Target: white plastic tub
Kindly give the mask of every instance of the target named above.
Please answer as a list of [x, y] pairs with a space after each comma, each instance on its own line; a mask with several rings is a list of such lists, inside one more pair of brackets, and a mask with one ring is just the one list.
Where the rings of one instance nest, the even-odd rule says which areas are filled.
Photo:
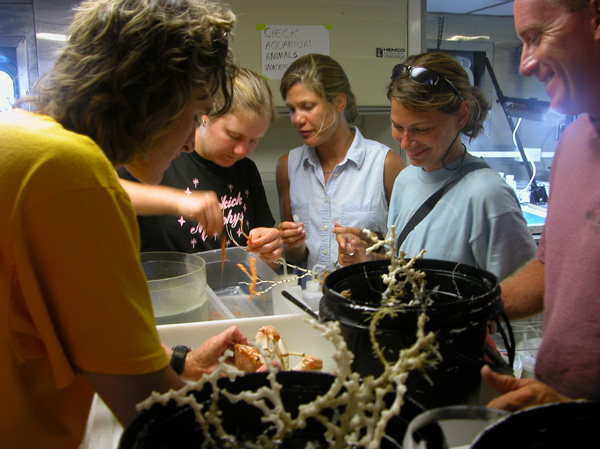
[[[162, 342], [170, 346], [177, 344], [182, 344], [195, 347], [212, 336], [235, 324], [252, 340], [260, 327], [269, 324], [275, 326], [279, 331], [289, 351], [305, 352], [310, 355], [315, 355], [323, 359], [323, 371], [332, 373], [337, 365], [332, 357], [334, 353], [333, 344], [321, 336], [319, 331], [315, 329], [305, 320], [306, 314], [293, 314], [291, 315], [266, 316], [243, 319], [230, 319], [214, 321], [157, 326], [158, 331]], [[86, 434], [81, 449], [116, 449], [123, 429], [104, 403], [96, 396], [89, 416]], [[299, 357], [290, 357], [290, 366], [295, 366], [299, 361]]]

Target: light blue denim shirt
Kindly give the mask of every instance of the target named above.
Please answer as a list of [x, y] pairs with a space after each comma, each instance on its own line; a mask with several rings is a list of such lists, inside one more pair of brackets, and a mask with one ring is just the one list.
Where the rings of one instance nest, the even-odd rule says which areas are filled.
[[384, 180], [384, 166], [386, 156], [390, 148], [378, 142], [365, 139], [357, 128], [354, 128], [355, 137], [343, 161], [335, 167], [326, 185], [322, 168], [314, 147], [303, 146], [291, 150], [288, 157], [288, 172], [290, 183], [290, 202], [292, 214], [297, 221], [303, 222], [307, 233], [306, 243], [308, 250], [307, 268], [311, 269], [316, 264], [322, 264], [332, 271], [338, 255], [338, 246], [332, 230], [336, 221], [341, 225], [361, 228], [385, 234], [387, 229], [388, 206], [385, 195]]

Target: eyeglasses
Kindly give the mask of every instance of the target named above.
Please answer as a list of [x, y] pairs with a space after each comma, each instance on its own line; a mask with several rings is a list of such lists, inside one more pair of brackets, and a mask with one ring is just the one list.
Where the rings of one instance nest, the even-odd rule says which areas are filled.
[[407, 73], [410, 80], [419, 84], [434, 86], [438, 84], [440, 80], [444, 81], [457, 96], [462, 100], [465, 100], [458, 89], [447, 79], [431, 69], [420, 67], [407, 66], [403, 64], [398, 64], [393, 68], [391, 77], [392, 81]]

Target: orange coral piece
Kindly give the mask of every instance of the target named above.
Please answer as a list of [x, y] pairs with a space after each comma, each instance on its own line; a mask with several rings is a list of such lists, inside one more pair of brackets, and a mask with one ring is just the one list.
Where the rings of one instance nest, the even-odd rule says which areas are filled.
[[239, 263], [237, 264], [238, 268], [243, 271], [250, 280], [249, 289], [249, 294], [248, 298], [249, 300], [254, 296], [261, 296], [255, 289], [257, 284], [258, 276], [256, 266], [256, 258], [251, 257], [249, 261], [250, 265], [250, 273], [243, 264]]

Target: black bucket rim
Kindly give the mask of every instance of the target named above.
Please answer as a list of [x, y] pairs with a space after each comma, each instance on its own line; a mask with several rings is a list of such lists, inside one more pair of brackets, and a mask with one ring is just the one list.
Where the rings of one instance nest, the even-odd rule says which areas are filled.
[[[195, 415], [190, 405], [178, 405], [173, 398], [164, 404], [159, 402], [152, 404], [150, 408], [141, 411], [125, 426], [119, 442], [118, 449], [142, 448], [146, 445], [140, 445], [139, 437], [143, 438], [142, 442], [153, 440], [162, 429], [170, 429], [173, 424], [172, 419], [184, 420], [183, 424], [189, 424], [193, 426], [189, 431], [201, 433], [200, 426], [195, 420]], [[317, 395], [325, 393], [331, 386], [335, 379], [335, 375], [325, 372], [295, 371], [281, 371], [276, 374], [277, 382], [290, 392], [300, 391], [304, 392], [309, 391]], [[404, 433], [410, 422], [414, 417], [423, 412], [425, 408], [412, 398], [404, 394], [404, 403], [399, 413], [389, 422], [384, 439], [387, 447], [400, 447]], [[255, 391], [264, 386], [270, 385], [268, 378], [269, 372], [249, 373], [234, 378], [224, 377], [217, 380], [218, 386], [230, 392], [238, 393], [242, 391]], [[206, 383], [201, 390], [193, 390], [187, 393], [194, 395], [199, 402], [205, 402], [212, 391], [212, 384]], [[442, 429], [430, 429], [434, 438], [443, 439]], [[393, 396], [394, 392], [385, 394]]]
[[516, 411], [500, 419], [487, 427], [475, 438], [470, 447], [474, 449], [498, 449], [508, 447], [514, 447], [524, 449], [538, 447], [586, 447], [598, 432], [593, 424], [600, 424], [600, 401], [596, 400], [588, 401], [573, 401], [545, 404]]
[[[488, 290], [481, 294], [462, 297], [456, 300], [436, 304], [432, 307], [427, 307], [427, 313], [430, 318], [435, 316], [446, 317], [450, 314], [462, 316], [467, 311], [471, 317], [475, 317], [479, 312], [488, 317], [488, 321], [499, 315], [503, 309], [503, 304], [500, 295], [500, 286], [498, 278], [491, 272], [460, 262], [432, 259], [419, 259], [415, 261], [414, 267], [423, 270], [426, 274], [450, 274], [457, 275], [460, 279], [475, 282]], [[377, 311], [381, 306], [357, 299], [350, 301], [337, 290], [336, 286], [353, 276], [359, 275], [364, 272], [371, 273], [385, 273], [390, 260], [376, 260], [351, 265], [341, 268], [328, 274], [323, 283], [323, 296], [341, 308], [364, 312], [366, 314]], [[410, 313], [421, 312], [424, 308], [420, 305], [409, 306], [402, 306], [403, 311]], [[487, 308], [491, 301], [494, 305], [491, 316], [482, 310]], [[473, 307], [478, 304], [486, 301], [483, 308]]]
[[[427, 408], [453, 404], [469, 403], [475, 399], [479, 393], [481, 380], [480, 369], [484, 362], [484, 352], [488, 323], [503, 314], [503, 303], [500, 297], [500, 289], [497, 277], [491, 273], [466, 264], [432, 259], [420, 259], [415, 261], [414, 268], [423, 270], [429, 283], [429, 290], [436, 290], [438, 294], [430, 305], [394, 306], [395, 316], [386, 315], [375, 325], [375, 334], [371, 334], [373, 314], [386, 306], [380, 302], [381, 294], [376, 293], [386, 288], [376, 276], [387, 273], [389, 260], [381, 260], [352, 265], [333, 272], [325, 280], [323, 291], [324, 295], [320, 303], [320, 317], [322, 321], [338, 321], [347, 346], [355, 355], [352, 367], [363, 377], [380, 375], [384, 368], [384, 362], [372, 352], [372, 338], [376, 340], [383, 353], [383, 358], [389, 362], [397, 361], [400, 351], [414, 344], [420, 316], [424, 311], [426, 317], [425, 332], [435, 332], [439, 354], [443, 357], [437, 364], [426, 369], [426, 375], [416, 371], [411, 372], [407, 379], [407, 394]], [[351, 288], [355, 301], [342, 296], [340, 291]]]

